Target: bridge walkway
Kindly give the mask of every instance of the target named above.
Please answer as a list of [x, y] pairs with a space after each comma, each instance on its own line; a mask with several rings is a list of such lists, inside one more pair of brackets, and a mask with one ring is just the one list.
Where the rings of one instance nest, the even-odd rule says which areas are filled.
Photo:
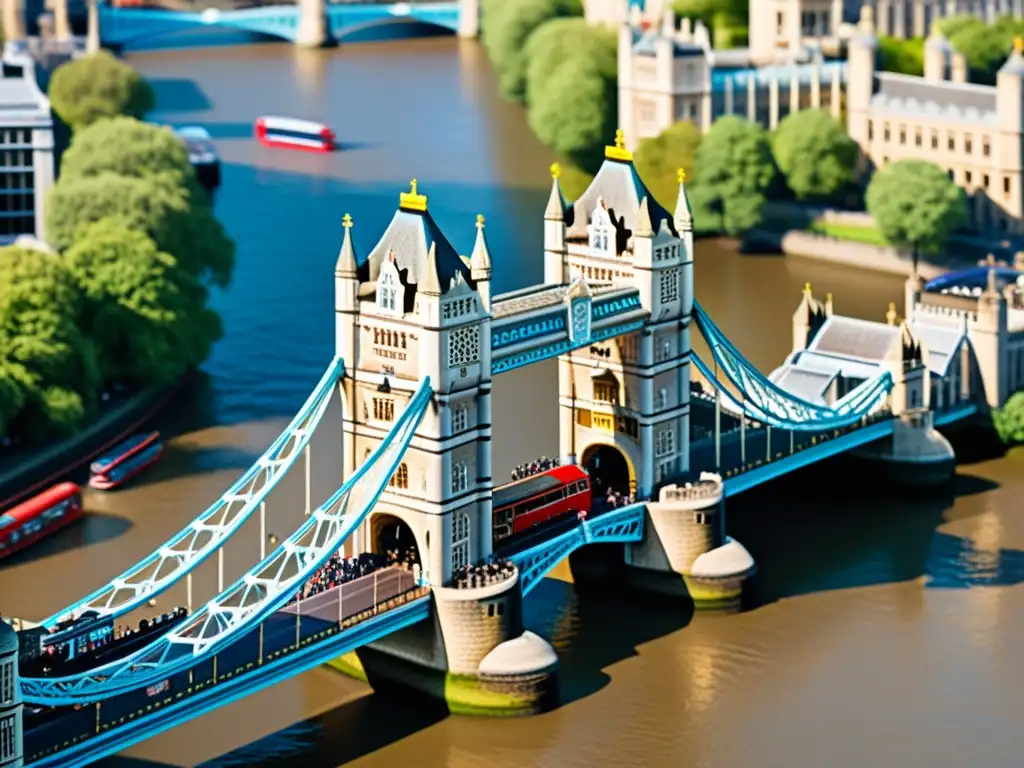
[[71, 768], [88, 765], [106, 755], [113, 754], [158, 733], [283, 680], [428, 617], [430, 609], [429, 588], [418, 585], [411, 573], [399, 568], [386, 568], [290, 605], [272, 614], [258, 627], [209, 659], [150, 687], [114, 696], [93, 705], [55, 708], [35, 716], [26, 712], [24, 738], [26, 765]]

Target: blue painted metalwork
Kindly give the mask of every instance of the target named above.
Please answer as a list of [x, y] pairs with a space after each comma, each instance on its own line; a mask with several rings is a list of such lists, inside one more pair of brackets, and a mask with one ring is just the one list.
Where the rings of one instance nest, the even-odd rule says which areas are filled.
[[[201, 12], [186, 12], [156, 9], [114, 8], [104, 4], [99, 8], [101, 33], [106, 44], [124, 44], [162, 35], [202, 27], [219, 27], [268, 35], [294, 41], [297, 36], [301, 11], [299, 4], [283, 4], [227, 11], [211, 8]], [[459, 25], [460, 2], [416, 4], [412, 3], [342, 3], [327, 5], [328, 26], [333, 36], [339, 38], [354, 31], [380, 24], [406, 21], [430, 24], [456, 31]]]
[[515, 345], [522, 342], [560, 332], [566, 330], [566, 313], [564, 307], [559, 307], [556, 311], [547, 313], [543, 315], [523, 320], [514, 324], [503, 325], [492, 331], [492, 339], [491, 343], [492, 351]]
[[209, 657], [283, 606], [365, 519], [397, 469], [403, 455], [432, 399], [429, 376], [422, 383], [386, 438], [358, 471], [305, 521], [284, 543], [222, 593], [212, 599], [179, 627], [123, 659], [74, 675], [61, 678], [21, 678], [23, 701], [52, 706], [99, 701], [114, 694], [148, 685], [192, 666]]
[[605, 340], [642, 329], [645, 324], [646, 320], [640, 320], [609, 327], [593, 333], [585, 343], [573, 345], [566, 339], [503, 357], [492, 356], [492, 375], [515, 369], [529, 364], [561, 355], [589, 344]]
[[220, 681], [188, 696], [184, 696], [165, 706], [87, 739], [32, 763], [33, 768], [77, 768], [90, 765], [104, 757], [125, 750], [150, 737], [315, 667], [348, 652], [429, 618], [431, 610], [431, 598], [426, 596], [340, 631], [314, 643], [263, 663], [252, 670]]
[[530, 592], [550, 570], [575, 550], [591, 543], [624, 543], [639, 542], [642, 538], [647, 504], [639, 503], [609, 511], [582, 522], [569, 531], [508, 558], [518, 566], [521, 589], [524, 596]]
[[639, 293], [635, 292], [629, 295], [616, 297], [608, 299], [594, 299], [592, 306], [592, 320], [597, 321], [606, 317], [624, 313], [641, 308]]
[[695, 319], [710, 348], [717, 365], [725, 374], [726, 378], [742, 396], [738, 400], [696, 355], [692, 360], [715, 387], [752, 419], [786, 429], [802, 431], [819, 431], [852, 425], [868, 414], [882, 406], [882, 399], [893, 387], [892, 375], [887, 371], [882, 371], [876, 378], [865, 381], [832, 406], [811, 403], [785, 391], [768, 379], [746, 360], [717, 327], [699, 304], [694, 302]]
[[933, 412], [933, 425], [937, 427], [942, 426], [971, 417], [980, 412], [977, 404], [972, 402], [965, 402], [943, 408]]
[[215, 503], [150, 555], [93, 593], [44, 620], [42, 625], [52, 630], [61, 619], [79, 617], [84, 611], [94, 611], [101, 616], [115, 618], [133, 610], [179, 581], [221, 547], [252, 514], [296, 462], [328, 408], [333, 390], [344, 371], [344, 361], [335, 358], [308, 399], [288, 426], [267, 450]]

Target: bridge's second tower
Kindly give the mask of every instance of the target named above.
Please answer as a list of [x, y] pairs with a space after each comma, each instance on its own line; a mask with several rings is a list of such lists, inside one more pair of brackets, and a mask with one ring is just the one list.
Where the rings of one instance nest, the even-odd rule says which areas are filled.
[[[588, 189], [571, 205], [563, 201], [555, 167], [552, 190], [545, 214], [545, 281], [564, 284], [581, 275], [596, 294], [622, 287], [635, 287], [649, 318], [643, 330], [611, 340], [593, 343], [560, 358], [561, 453], [574, 456], [589, 469], [600, 494], [609, 488], [649, 498], [655, 485], [689, 469], [690, 322], [693, 303], [693, 246], [692, 217], [683, 182], [682, 171], [674, 215], [660, 205], [637, 174], [620, 130], [614, 146], [606, 148], [606, 159]], [[582, 327], [572, 329], [577, 333], [588, 332]]]

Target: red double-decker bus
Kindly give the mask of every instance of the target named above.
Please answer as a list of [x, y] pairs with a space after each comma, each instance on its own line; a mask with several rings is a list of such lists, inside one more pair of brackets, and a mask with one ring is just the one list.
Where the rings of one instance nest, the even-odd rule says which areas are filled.
[[554, 468], [494, 489], [492, 497], [493, 513], [493, 541], [498, 542], [542, 523], [569, 515], [575, 515], [582, 511], [589, 511], [591, 506], [591, 490], [589, 476], [581, 467], [572, 464]]
[[82, 515], [81, 496], [79, 486], [65, 481], [12, 508], [0, 515], [0, 559], [19, 551], [73, 521]]

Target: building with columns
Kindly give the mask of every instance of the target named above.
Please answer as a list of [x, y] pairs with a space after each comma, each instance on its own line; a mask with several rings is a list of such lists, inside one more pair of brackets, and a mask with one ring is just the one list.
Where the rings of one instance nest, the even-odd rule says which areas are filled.
[[1014, 50], [998, 74], [995, 87], [967, 83], [967, 66], [937, 30], [932, 32], [925, 44], [925, 76], [917, 77], [881, 72], [877, 68], [877, 39], [871, 6], [865, 6], [857, 35], [850, 41], [846, 99], [848, 132], [874, 167], [909, 158], [927, 160], [943, 167], [970, 197], [973, 224], [979, 229], [1024, 234], [1024, 199], [1022, 195], [1022, 167], [1024, 152], [1024, 41], [1018, 40]]

